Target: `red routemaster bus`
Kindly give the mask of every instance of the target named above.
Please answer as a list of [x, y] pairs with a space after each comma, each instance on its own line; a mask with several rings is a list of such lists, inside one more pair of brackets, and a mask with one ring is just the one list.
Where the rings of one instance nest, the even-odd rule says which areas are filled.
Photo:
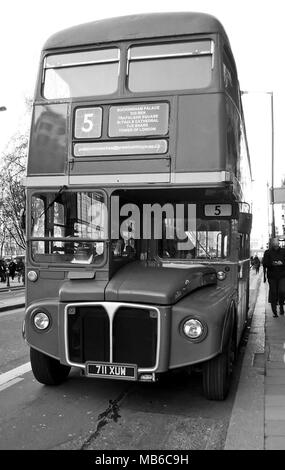
[[251, 180], [249, 159], [237, 72], [229, 41], [221, 23], [210, 15], [195, 13], [164, 13], [129, 16], [96, 21], [60, 31], [47, 40], [42, 52], [33, 108], [26, 183], [27, 189], [27, 292], [24, 336], [30, 348], [32, 369], [37, 381], [49, 385], [59, 384], [66, 379], [72, 367], [79, 368], [86, 377], [153, 382], [166, 372], [194, 367], [202, 372], [204, 394], [208, 399], [223, 400], [228, 394], [233, 363], [247, 318], [249, 285], [249, 243], [251, 223], [249, 187]]

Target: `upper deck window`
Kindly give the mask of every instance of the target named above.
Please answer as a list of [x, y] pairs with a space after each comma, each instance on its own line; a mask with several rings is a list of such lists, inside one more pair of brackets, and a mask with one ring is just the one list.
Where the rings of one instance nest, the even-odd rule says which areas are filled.
[[213, 50], [213, 41], [209, 40], [185, 42], [130, 47], [128, 55], [128, 86], [131, 92], [144, 92], [191, 89], [204, 88], [210, 85], [212, 76]]
[[239, 87], [238, 82], [236, 70], [234, 65], [229, 52], [225, 49], [223, 56], [223, 76], [225, 89], [226, 91], [231, 97], [238, 106], [239, 104], [239, 98], [238, 91]]
[[46, 99], [57, 99], [77, 97], [93, 96], [108, 95], [113, 93], [118, 89], [119, 66], [120, 51], [116, 48], [98, 50], [63, 54], [49, 55], [45, 58], [44, 69], [44, 81], [43, 94]]

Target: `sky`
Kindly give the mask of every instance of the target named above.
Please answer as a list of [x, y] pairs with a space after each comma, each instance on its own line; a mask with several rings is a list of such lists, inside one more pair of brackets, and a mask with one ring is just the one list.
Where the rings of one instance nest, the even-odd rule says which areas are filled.
[[272, 133], [271, 118], [273, 109], [274, 123], [274, 187], [280, 186], [282, 177], [285, 177], [284, 140], [284, 120], [285, 96], [283, 55], [284, 27], [282, 0], [241, 0], [234, 2], [223, 0], [146, 0], [138, 2], [134, 0], [106, 0], [102, 2], [93, 0], [51, 0], [45, 3], [35, 0], [11, 0], [1, 4], [0, 51], [1, 62], [0, 79], [0, 107], [5, 106], [8, 110], [0, 112], [0, 159], [7, 144], [12, 135], [27, 125], [25, 115], [25, 97], [33, 97], [41, 49], [48, 37], [60, 30], [78, 24], [110, 17], [150, 12], [195, 11], [212, 14], [220, 20], [226, 30], [236, 62], [241, 90], [247, 92], [243, 97], [244, 107], [254, 183], [255, 231], [266, 231], [265, 216], [268, 211], [266, 181], [271, 185], [271, 176], [272, 148], [271, 143]]

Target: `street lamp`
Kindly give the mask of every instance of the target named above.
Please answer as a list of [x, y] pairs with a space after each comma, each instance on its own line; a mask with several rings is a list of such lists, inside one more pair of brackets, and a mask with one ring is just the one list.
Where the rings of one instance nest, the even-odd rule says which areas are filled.
[[272, 227], [271, 234], [273, 239], [275, 236], [275, 224], [274, 203], [274, 127], [273, 96], [273, 92], [266, 92], [270, 95], [271, 107], [271, 128], [272, 132], [271, 145], [271, 157], [272, 155], [271, 162], [271, 192], [272, 213]]
[[271, 238], [275, 238], [275, 223], [274, 202], [274, 115], [273, 96], [273, 92], [271, 91], [259, 91], [261, 92], [255, 91], [252, 92], [248, 91], [242, 91], [241, 94], [260, 94], [258, 93], [270, 95], [271, 118], [271, 192], [270, 190], [271, 195], [272, 213], [271, 234]]

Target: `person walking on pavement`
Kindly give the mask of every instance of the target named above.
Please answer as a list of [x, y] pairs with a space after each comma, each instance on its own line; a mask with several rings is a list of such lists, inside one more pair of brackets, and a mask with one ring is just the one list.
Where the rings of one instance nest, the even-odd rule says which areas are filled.
[[277, 310], [277, 303], [279, 303], [280, 311], [280, 315], [284, 315], [285, 286], [285, 250], [280, 247], [279, 240], [278, 238], [273, 238], [271, 244], [270, 248], [264, 252], [263, 261], [264, 278], [264, 282], [266, 282], [266, 275], [269, 285], [269, 298], [268, 300], [271, 304], [271, 308], [273, 313], [273, 317], [278, 317]]
[[22, 278], [23, 284], [24, 282], [24, 278], [25, 270], [24, 261], [23, 263], [22, 259], [18, 258], [17, 260], [16, 258], [16, 269], [18, 277], [18, 282], [20, 283]]
[[10, 276], [12, 280], [14, 280], [16, 268], [16, 264], [13, 259], [12, 259], [8, 266], [9, 270], [9, 276]]
[[0, 282], [5, 282], [6, 278], [6, 269], [4, 260], [0, 259]]
[[253, 266], [256, 272], [256, 274], [258, 274], [260, 269], [260, 264], [261, 264], [259, 259], [257, 255], [255, 255], [253, 259]]

